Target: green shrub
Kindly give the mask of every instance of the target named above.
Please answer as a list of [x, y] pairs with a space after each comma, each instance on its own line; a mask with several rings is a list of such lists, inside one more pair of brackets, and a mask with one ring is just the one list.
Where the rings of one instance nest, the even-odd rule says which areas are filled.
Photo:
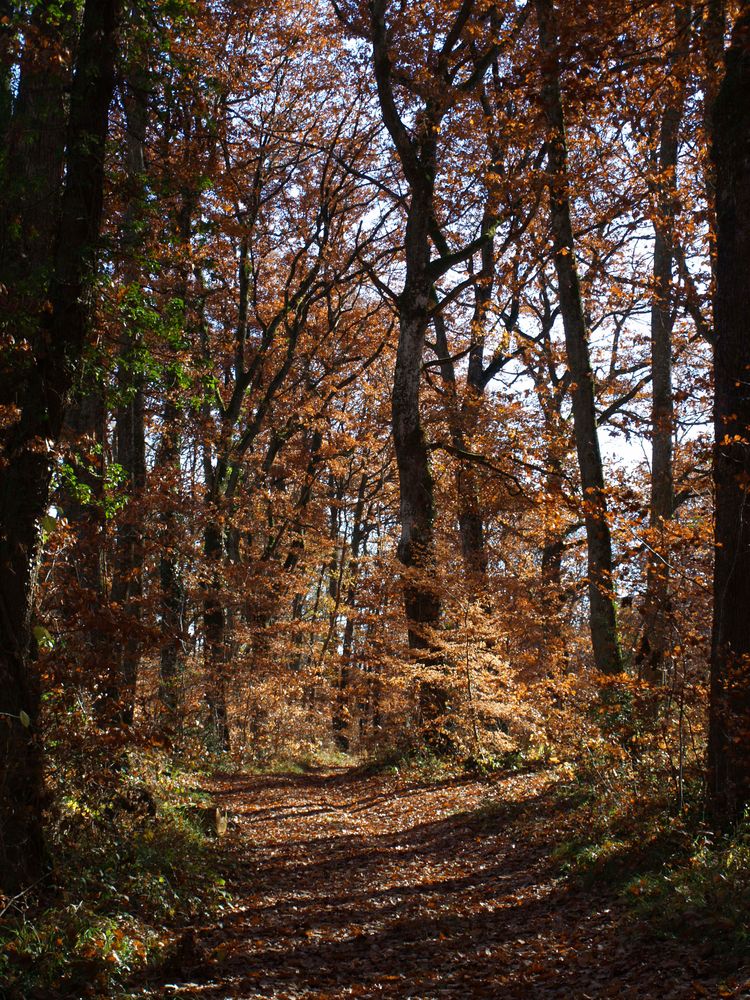
[[171, 944], [178, 930], [198, 915], [219, 911], [226, 902], [224, 886], [205, 836], [183, 813], [181, 806], [204, 799], [194, 776], [160, 755], [131, 754], [127, 769], [111, 776], [111, 786], [70, 787], [59, 801], [51, 846], [55, 866], [37, 899], [11, 905], [0, 928], [0, 978], [10, 999], [43, 996], [54, 987], [72, 997], [99, 996], [157, 957]]
[[657, 872], [632, 878], [627, 887], [627, 893], [634, 902], [637, 911], [665, 933], [689, 934], [701, 939], [709, 938], [716, 945], [733, 952], [743, 959], [750, 957], [750, 821], [744, 821], [733, 835], [715, 840], [710, 833], [704, 832], [694, 839], [691, 853], [682, 863], [667, 865]]

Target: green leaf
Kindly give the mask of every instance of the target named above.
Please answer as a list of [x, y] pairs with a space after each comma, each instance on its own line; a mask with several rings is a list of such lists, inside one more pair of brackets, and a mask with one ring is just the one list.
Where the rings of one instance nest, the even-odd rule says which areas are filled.
[[34, 639], [41, 650], [50, 650], [54, 648], [55, 644], [54, 638], [47, 628], [43, 626], [36, 626], [33, 630]]
[[21, 710], [19, 714], [19, 718], [21, 723], [25, 728], [29, 728], [31, 723], [30, 717], [25, 711]]

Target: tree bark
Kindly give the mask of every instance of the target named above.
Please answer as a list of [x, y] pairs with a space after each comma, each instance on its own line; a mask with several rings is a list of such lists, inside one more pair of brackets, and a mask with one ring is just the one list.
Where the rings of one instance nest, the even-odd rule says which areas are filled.
[[[486, 582], [488, 561], [486, 552], [484, 522], [480, 501], [478, 475], [473, 461], [459, 458], [455, 473], [456, 491], [458, 503], [458, 526], [462, 557], [467, 578], [471, 584], [480, 586]], [[433, 318], [437, 351], [440, 361], [440, 371], [445, 389], [447, 417], [452, 444], [459, 454], [470, 451], [470, 440], [472, 432], [476, 427], [478, 412], [484, 389], [483, 380], [472, 377], [475, 373], [470, 359], [464, 403], [459, 402], [455, 368], [450, 352], [444, 318], [441, 313], [437, 312]], [[481, 338], [473, 338], [472, 350], [477, 353], [477, 341]], [[479, 352], [480, 376], [483, 370], [481, 356]], [[477, 307], [473, 327], [479, 325], [476, 317]]]
[[588, 593], [590, 609], [590, 627], [595, 666], [601, 673], [614, 674], [623, 670], [617, 630], [611, 536], [608, 521], [607, 502], [598, 434], [593, 372], [591, 366], [587, 330], [572, 228], [566, 141], [566, 129], [560, 85], [557, 24], [553, 0], [536, 0], [536, 6], [542, 62], [542, 104], [548, 127], [547, 152], [550, 216], [553, 241], [554, 263], [557, 276], [568, 364], [572, 380], [571, 388], [574, 428], [583, 497], [588, 556]]
[[[183, 615], [185, 596], [177, 549], [180, 534], [176, 506], [180, 477], [178, 410], [173, 399], [168, 398], [164, 406], [163, 428], [158, 455], [158, 467], [166, 472], [169, 492], [161, 515], [159, 567], [161, 635], [160, 666], [160, 699], [170, 715], [178, 708], [178, 686], [183, 667]], [[170, 394], [174, 391], [172, 386], [167, 388]]]
[[398, 557], [404, 568], [404, 599], [410, 648], [427, 652], [435, 646], [430, 631], [437, 626], [441, 615], [441, 599], [435, 588], [427, 581], [434, 562], [434, 489], [427, 444], [421, 420], [420, 388], [424, 341], [430, 319], [433, 278], [430, 273], [430, 223], [432, 219], [437, 129], [441, 116], [436, 108], [426, 115], [418, 141], [412, 139], [402, 121], [395, 104], [391, 75], [391, 58], [385, 21], [385, 6], [382, 0], [376, 0], [371, 4], [374, 70], [383, 119], [397, 149], [410, 190], [405, 235], [405, 283], [398, 301], [399, 336], [392, 394], [392, 431], [399, 478], [401, 535], [398, 546]]
[[715, 383], [714, 418], [715, 554], [708, 769], [708, 791], [711, 810], [718, 823], [729, 824], [740, 819], [750, 802], [750, 588], [750, 384], [750, 323], [747, 316], [750, 299], [750, 4], [744, 0], [726, 57], [726, 71], [714, 106], [712, 154], [716, 172], [717, 256], [716, 266], [714, 379]]
[[[145, 492], [146, 480], [145, 386], [138, 362], [142, 333], [126, 319], [122, 333], [117, 378], [120, 400], [116, 410], [116, 460], [127, 478], [128, 504], [119, 519], [114, 556], [112, 598], [121, 608], [126, 632], [118, 649], [112, 651], [112, 662], [117, 664], [116, 676], [110, 690], [119, 721], [129, 725], [134, 719], [137, 678], [140, 660], [144, 549], [141, 501]], [[136, 254], [144, 191], [146, 127], [147, 123], [146, 82], [142, 71], [136, 71], [126, 86], [125, 103], [127, 130], [125, 157], [129, 193], [123, 228], [122, 241], [124, 255], [123, 279], [131, 294], [139, 294], [139, 270]]]
[[219, 750], [226, 752], [230, 749], [230, 735], [227, 700], [227, 672], [229, 664], [228, 613], [223, 600], [222, 570], [226, 556], [226, 543], [224, 529], [218, 521], [208, 524], [204, 536], [204, 553], [212, 578], [204, 598], [204, 629], [206, 673], [206, 701], [209, 712], [209, 725]]
[[[162, 639], [160, 654], [160, 700], [167, 710], [168, 717], [177, 710], [179, 698], [179, 680], [183, 672], [185, 637], [183, 618], [185, 605], [185, 589], [177, 550], [181, 531], [177, 508], [181, 479], [180, 452], [182, 435], [180, 407], [178, 403], [179, 392], [174, 372], [167, 365], [163, 417], [163, 428], [159, 445], [157, 465], [166, 475], [168, 494], [162, 508], [160, 523], [159, 579], [160, 583], [160, 616]], [[198, 202], [198, 194], [185, 189], [178, 217], [177, 230], [182, 258], [178, 271], [177, 297], [183, 301], [183, 320], [186, 330], [189, 326], [189, 265], [185, 261], [192, 234], [193, 218]]]
[[36, 5], [24, 29], [25, 39], [20, 61], [19, 88], [7, 136], [7, 159], [4, 165], [4, 187], [0, 200], [3, 206], [0, 239], [4, 276], [25, 290], [28, 295], [42, 301], [49, 281], [59, 218], [66, 136], [66, 91], [70, 85], [71, 66], [66, 51], [75, 37], [76, 27], [69, 10], [59, 22], [46, 0]]
[[40, 683], [32, 661], [32, 630], [41, 542], [40, 521], [46, 512], [56, 443], [60, 437], [66, 404], [74, 384], [89, 330], [90, 296], [102, 210], [105, 142], [113, 84], [119, 0], [90, 0], [85, 4], [67, 125], [66, 171], [54, 261], [46, 304], [30, 323], [10, 312], [8, 333], [13, 334], [13, 321], [19, 324], [16, 334], [31, 345], [30, 357], [8, 356], [0, 374], [0, 399], [11, 419], [2, 429], [3, 461], [0, 470], [0, 881], [5, 892], [12, 892], [37, 878], [43, 865], [43, 762], [39, 731]]
[[340, 665], [332, 716], [332, 727], [335, 741], [339, 749], [346, 752], [350, 749], [350, 737], [347, 732], [348, 724], [347, 698], [349, 693], [355, 617], [353, 611], [356, 598], [356, 588], [361, 551], [366, 546], [369, 530], [364, 522], [365, 506], [365, 492], [368, 480], [367, 473], [362, 473], [353, 515], [352, 532], [350, 546], [350, 556], [347, 568], [348, 582], [346, 595], [347, 615], [343, 631]]
[[641, 672], [651, 682], [664, 682], [671, 668], [670, 648], [670, 554], [666, 539], [667, 526], [674, 512], [673, 449], [674, 427], [674, 400], [672, 386], [672, 337], [674, 325], [674, 313], [672, 289], [674, 260], [673, 243], [677, 201], [677, 173], [680, 129], [686, 93], [686, 60], [689, 54], [690, 6], [680, 2], [675, 8], [674, 27], [676, 39], [670, 60], [671, 67], [669, 97], [661, 119], [656, 169], [655, 197], [653, 281], [650, 331], [651, 337], [652, 404], [651, 416], [652, 436], [652, 462], [650, 496], [650, 523], [651, 547], [647, 556], [647, 584], [644, 605], [644, 634], [639, 653]]

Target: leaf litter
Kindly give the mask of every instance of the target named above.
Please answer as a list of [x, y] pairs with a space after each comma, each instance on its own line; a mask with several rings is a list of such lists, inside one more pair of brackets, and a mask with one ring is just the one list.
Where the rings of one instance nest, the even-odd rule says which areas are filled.
[[194, 927], [184, 934], [169, 961], [126, 995], [136, 998], [195, 998], [199, 1000], [282, 1000], [375, 997], [423, 1000], [478, 997], [531, 1000], [691, 1000], [702, 997], [750, 998], [749, 983], [722, 979], [709, 947], [707, 956], [685, 941], [659, 938], [648, 925], [635, 923], [616, 886], [583, 884], [562, 872], [553, 858], [555, 847], [573, 834], [572, 815], [556, 792], [554, 770], [491, 779], [455, 778], [431, 784], [398, 776], [367, 775], [355, 769], [281, 775], [224, 775], [216, 781], [215, 796], [235, 817], [231, 833], [220, 845], [228, 885], [237, 901], [218, 923]]

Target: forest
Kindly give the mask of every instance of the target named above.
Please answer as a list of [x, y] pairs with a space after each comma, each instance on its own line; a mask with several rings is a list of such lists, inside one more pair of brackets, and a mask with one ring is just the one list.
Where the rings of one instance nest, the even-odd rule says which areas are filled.
[[734, 0], [0, 0], [0, 998], [398, 998], [750, 997], [750, 278], [750, 2]]

